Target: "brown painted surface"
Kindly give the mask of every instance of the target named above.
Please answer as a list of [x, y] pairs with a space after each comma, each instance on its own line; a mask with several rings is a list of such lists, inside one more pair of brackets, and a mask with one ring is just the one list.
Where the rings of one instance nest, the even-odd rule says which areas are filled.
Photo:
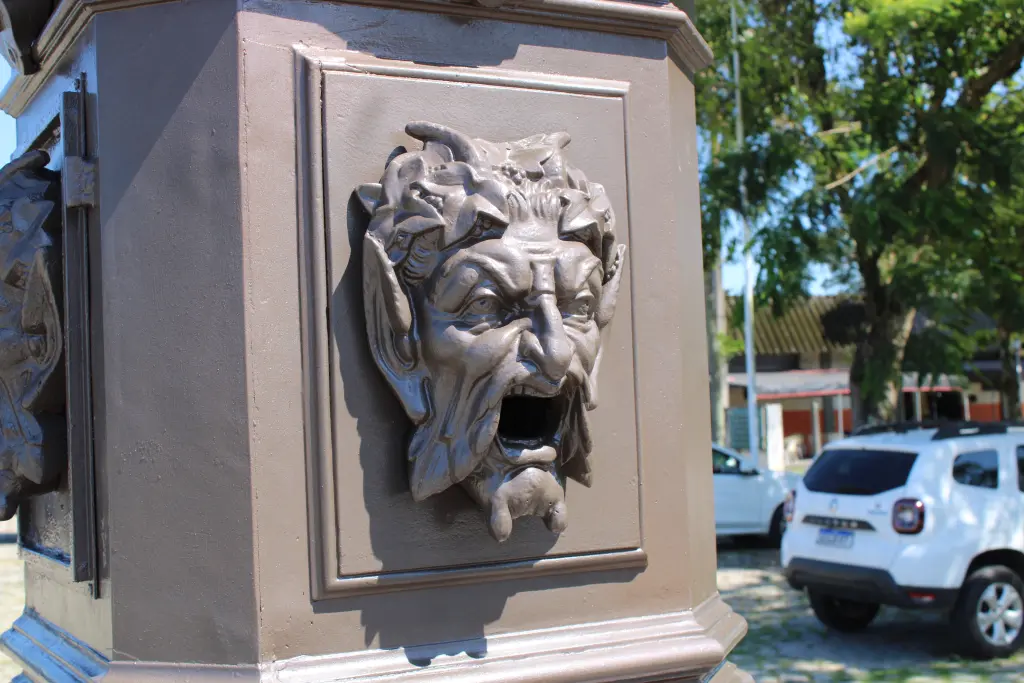
[[[666, 306], [666, 312], [676, 311], [674, 334], [676, 343], [666, 349], [665, 356], [679, 360], [681, 366], [675, 380], [680, 388], [679, 402], [672, 406], [677, 412], [663, 415], [667, 424], [679, 424], [678, 442], [657, 432], [652, 436], [663, 444], [659, 451], [667, 467], [677, 467], [683, 471], [675, 475], [687, 504], [685, 526], [678, 527], [686, 538], [685, 560], [675, 560], [686, 563], [694, 604], [716, 593], [717, 550], [713, 519], [714, 492], [711, 483], [711, 461], [706, 455], [711, 445], [710, 410], [706, 389], [701, 387], [707, 376], [706, 336], [703, 332], [704, 316], [702, 248], [700, 227], [699, 178], [696, 143], [695, 96], [691, 76], [673, 61], [667, 65], [669, 85], [668, 105], [674, 167], [667, 180], [674, 189], [672, 195], [676, 221], [674, 227], [665, 226], [664, 239], [668, 242], [674, 237], [677, 241], [677, 270], [673, 276], [670, 266], [663, 275], [665, 286], [677, 286], [678, 300]], [[667, 527], [661, 533], [672, 534]]]
[[[243, 197], [249, 261], [249, 332], [253, 354], [249, 368], [253, 421], [253, 452], [261, 617], [260, 656], [267, 658], [474, 638], [518, 630], [684, 609], [714, 593], [714, 548], [706, 448], [708, 441], [701, 326], [687, 323], [703, 315], [691, 86], [685, 76], [673, 76], [682, 119], [673, 123], [665, 93], [674, 70], [660, 41], [484, 21], [467, 23], [426, 15], [350, 6], [252, 2], [240, 19], [244, 61], [243, 97], [247, 127], [242, 151], [248, 179]], [[626, 110], [628, 183], [611, 182], [628, 219], [640, 445], [643, 546], [651, 561], [647, 569], [574, 575], [311, 602], [304, 497], [287, 494], [304, 486], [299, 319], [298, 270], [295, 172], [288, 162], [295, 154], [295, 112], [295, 44], [300, 42], [327, 50], [330, 57], [367, 61], [367, 52], [393, 66], [445, 63], [505, 74], [519, 72], [622, 81], [630, 85]], [[575, 96], [521, 93], [492, 101], [489, 87], [464, 86], [453, 96], [440, 87], [381, 77], [375, 83], [327, 89], [328, 135], [343, 132], [341, 121], [361, 122], [369, 133], [358, 137], [352, 127], [324, 154], [329, 178], [339, 173], [344, 181], [327, 189], [334, 206], [364, 166], [382, 168], [379, 147], [400, 142], [409, 111], [423, 110], [422, 119], [446, 115], [453, 125], [501, 138], [545, 129], [561, 120], [574, 136], [574, 148], [586, 156], [600, 136], [621, 136], [614, 119]], [[425, 506], [414, 507], [405, 502], [406, 491], [381, 491], [376, 473], [387, 453], [399, 455], [398, 442], [362, 455], [357, 444], [372, 445], [391, 425], [363, 402], [387, 400], [387, 388], [370, 382], [369, 374], [350, 384], [345, 376], [336, 406], [349, 441], [340, 498], [343, 560], [352, 549], [356, 569], [401, 566], [416, 558], [425, 569], [436, 565], [447, 540], [430, 526], [446, 524]], [[472, 561], [491, 544], [481, 523], [467, 519], [464, 547], [446, 556]], [[574, 507], [573, 524], [598, 542], [604, 518], [599, 509]], [[590, 177], [622, 174], [613, 157], [590, 159]], [[604, 396], [614, 391], [616, 367], [602, 365]], [[334, 268], [345, 268], [348, 244], [335, 236], [338, 252]], [[604, 503], [610, 512], [628, 511], [629, 501], [611, 497]], [[690, 203], [679, 200], [682, 183], [689, 183]], [[666, 142], [685, 166], [666, 154]], [[571, 488], [573, 506], [585, 501]], [[526, 539], [519, 551], [533, 554]], [[334, 97], [350, 98], [346, 107]]]
[[246, 366], [245, 272], [241, 196], [238, 48], [234, 1], [206, 0], [196, 3], [170, 3], [98, 15], [94, 21], [97, 48], [96, 153], [100, 160], [100, 317], [102, 328], [102, 385], [96, 399], [104, 408], [97, 429], [108, 491], [109, 566], [114, 658], [215, 663], [249, 662], [257, 656]]

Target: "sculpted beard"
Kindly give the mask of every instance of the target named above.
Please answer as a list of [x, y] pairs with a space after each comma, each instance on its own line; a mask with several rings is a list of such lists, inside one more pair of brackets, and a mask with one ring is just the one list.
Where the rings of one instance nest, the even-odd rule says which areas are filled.
[[[417, 471], [413, 465], [414, 496], [419, 500], [430, 493], [416, 490], [415, 482], [448, 478], [451, 485], [458, 483], [486, 511], [491, 535], [501, 543], [510, 536], [515, 518], [539, 515], [551, 531], [561, 534], [569, 522], [564, 490], [567, 476], [590, 486], [590, 469], [585, 460], [592, 447], [587, 412], [594, 404], [594, 385], [578, 357], [574, 358], [564, 378], [557, 386], [541, 382], [523, 371], [516, 342], [494, 367], [478, 367], [475, 358], [495, 360], [486, 353], [469, 353], [465, 371], [435, 377], [429, 390], [434, 409], [414, 431], [408, 454], [412, 463], [446, 464], [446, 472]], [[516, 335], [515, 325], [508, 332]]]

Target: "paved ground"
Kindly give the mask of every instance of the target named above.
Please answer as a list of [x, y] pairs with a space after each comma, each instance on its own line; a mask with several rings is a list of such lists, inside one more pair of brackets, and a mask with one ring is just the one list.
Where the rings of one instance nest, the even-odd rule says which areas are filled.
[[719, 550], [719, 588], [728, 603], [749, 621], [749, 634], [730, 657], [736, 665], [750, 673], [760, 683], [788, 683], [830, 681], [908, 681], [914, 683], [940, 681], [997, 683], [1024, 680], [1024, 652], [1008, 660], [981, 663], [961, 660], [950, 654], [953, 650], [943, 618], [896, 610], [884, 611], [866, 632], [852, 636], [828, 633], [814, 617], [804, 596], [788, 588], [779, 572], [777, 551], [741, 549], [723, 543]]

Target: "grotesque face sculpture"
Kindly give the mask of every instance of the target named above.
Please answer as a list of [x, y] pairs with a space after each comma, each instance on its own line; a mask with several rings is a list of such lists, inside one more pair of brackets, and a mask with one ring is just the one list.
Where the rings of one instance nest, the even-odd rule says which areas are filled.
[[60, 413], [64, 402], [63, 374], [57, 371], [62, 363], [63, 342], [60, 310], [54, 284], [59, 282], [60, 187], [58, 174], [45, 168], [50, 158], [43, 152], [28, 153], [0, 169], [0, 519], [10, 519], [26, 497], [49, 490], [64, 466], [64, 421]]
[[493, 537], [502, 542], [509, 537], [515, 517], [540, 515], [550, 530], [560, 533], [567, 525], [565, 486], [567, 477], [589, 486], [591, 442], [586, 412], [596, 406], [602, 330], [612, 319], [624, 263], [625, 245], [615, 245], [613, 212], [602, 186], [590, 181], [562, 155], [570, 136], [560, 132], [497, 145], [430, 123], [411, 123], [405, 132], [424, 143], [422, 151], [400, 153], [388, 163], [380, 184], [362, 186], [357, 193], [372, 218], [364, 242], [364, 293], [369, 342], [377, 364], [398, 396], [415, 427], [408, 452], [411, 491], [417, 502], [459, 483], [486, 512]]

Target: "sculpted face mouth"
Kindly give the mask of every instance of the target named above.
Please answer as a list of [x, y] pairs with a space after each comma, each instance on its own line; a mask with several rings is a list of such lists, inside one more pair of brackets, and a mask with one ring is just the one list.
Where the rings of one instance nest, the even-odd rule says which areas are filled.
[[546, 467], [556, 460], [571, 400], [568, 392], [563, 390], [553, 395], [546, 395], [541, 391], [525, 385], [519, 385], [511, 388], [502, 401], [496, 440], [502, 456], [514, 468], [533, 466]]
[[497, 432], [488, 457], [465, 482], [468, 491], [489, 510], [489, 529], [500, 543], [509, 537], [515, 519], [524, 516], [539, 516], [553, 532], [560, 533], [568, 525], [563, 476], [557, 469], [562, 449], [571, 431], [571, 418], [577, 392], [573, 383], [564, 381], [556, 384], [531, 379], [526, 382], [509, 387], [501, 403]]

